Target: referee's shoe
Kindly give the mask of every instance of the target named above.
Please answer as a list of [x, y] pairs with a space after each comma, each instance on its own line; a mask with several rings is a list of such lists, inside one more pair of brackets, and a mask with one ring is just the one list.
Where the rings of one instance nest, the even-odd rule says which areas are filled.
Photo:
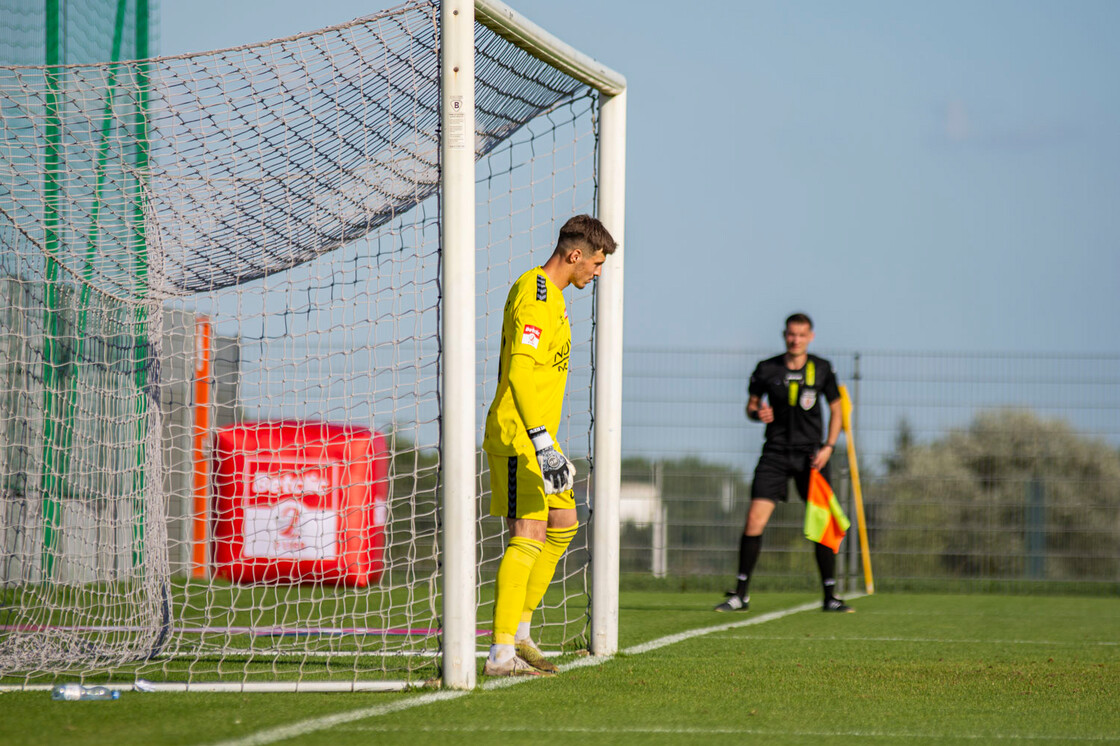
[[714, 607], [714, 611], [719, 612], [745, 612], [749, 610], [749, 597], [742, 598], [733, 592], [728, 592], [728, 599], [722, 603]]

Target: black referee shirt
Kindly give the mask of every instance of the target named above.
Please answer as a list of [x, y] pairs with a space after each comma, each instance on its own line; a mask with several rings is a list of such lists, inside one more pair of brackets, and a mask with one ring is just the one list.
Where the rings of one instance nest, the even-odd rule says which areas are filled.
[[785, 447], [815, 449], [824, 442], [824, 433], [821, 396], [829, 402], [839, 399], [838, 384], [830, 362], [824, 359], [810, 354], [805, 366], [797, 370], [791, 370], [786, 367], [784, 354], [760, 362], [749, 380], [748, 395], [766, 397], [774, 412], [774, 420], [765, 427], [765, 447]]

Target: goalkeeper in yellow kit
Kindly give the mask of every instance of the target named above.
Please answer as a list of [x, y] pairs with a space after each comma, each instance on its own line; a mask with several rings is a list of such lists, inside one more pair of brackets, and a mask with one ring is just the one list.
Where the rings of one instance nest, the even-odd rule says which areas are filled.
[[604, 261], [618, 246], [600, 221], [585, 214], [570, 218], [560, 230], [556, 248], [544, 265], [524, 273], [512, 286], [505, 304], [497, 390], [487, 414], [483, 449], [487, 453], [491, 479], [491, 515], [506, 518], [510, 539], [498, 570], [492, 645], [483, 673], [492, 676], [537, 675], [556, 672], [556, 666], [545, 658], [530, 636], [531, 619], [553, 577], [557, 564], [577, 531], [577, 519], [573, 491], [575, 468], [554, 440], [559, 424], [569, 364], [572, 337], [562, 291], [569, 285], [582, 289], [599, 276]]

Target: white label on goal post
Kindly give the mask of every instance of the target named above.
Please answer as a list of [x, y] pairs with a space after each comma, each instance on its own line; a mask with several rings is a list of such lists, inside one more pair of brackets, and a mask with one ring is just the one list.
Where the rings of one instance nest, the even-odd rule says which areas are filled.
[[448, 147], [452, 149], [462, 149], [466, 147], [466, 132], [463, 96], [449, 96], [449, 110], [447, 114], [447, 130], [446, 135]]
[[336, 510], [312, 509], [297, 500], [284, 500], [269, 506], [246, 506], [244, 510], [244, 557], [295, 560], [327, 560], [337, 558], [338, 540], [337, 534], [338, 514]]

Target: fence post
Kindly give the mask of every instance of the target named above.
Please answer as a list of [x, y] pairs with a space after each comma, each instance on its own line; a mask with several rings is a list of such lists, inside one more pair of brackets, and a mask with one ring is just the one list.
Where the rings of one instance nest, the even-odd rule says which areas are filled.
[[853, 432], [857, 432], [858, 412], [861, 401], [860, 380], [861, 382], [861, 356], [858, 351], [854, 353], [853, 363], [852, 394], [853, 403], [851, 415], [851, 428]]
[[1046, 542], [1045, 511], [1045, 491], [1041, 478], [1036, 476], [1027, 485], [1026, 536], [1026, 549], [1027, 559], [1026, 568], [1028, 578], [1032, 580], [1042, 580], [1045, 576]]
[[[856, 587], [855, 569], [857, 565], [855, 558], [855, 544], [852, 535], [848, 535], [843, 545], [843, 551], [839, 553], [837, 558], [839, 565], [837, 573], [838, 583], [837, 593], [847, 593], [849, 588]], [[855, 515], [853, 506], [851, 476], [850, 467], [846, 462], [844, 468], [838, 470], [838, 495], [846, 515], [851, 516]]]

